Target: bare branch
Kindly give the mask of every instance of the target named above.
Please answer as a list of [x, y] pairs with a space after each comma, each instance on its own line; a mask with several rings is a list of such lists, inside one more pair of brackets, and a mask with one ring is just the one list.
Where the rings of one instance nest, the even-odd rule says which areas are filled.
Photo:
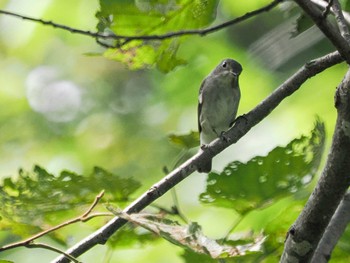
[[96, 206], [100, 200], [101, 200], [104, 195], [104, 190], [102, 190], [95, 198], [94, 202], [90, 205], [89, 209], [81, 216], [82, 219], [86, 218]]
[[[264, 12], [268, 12], [284, 0], [273, 0], [271, 3], [263, 7], [247, 13], [241, 16], [218, 25], [204, 29], [192, 30], [183, 30], [174, 32], [170, 32], [165, 34], [159, 35], [144, 35], [132, 36], [109, 34], [78, 29], [70, 27], [50, 21], [34, 18], [27, 16], [20, 15], [9, 11], [0, 10], [0, 14], [3, 14], [43, 24], [44, 25], [50, 26], [74, 33], [89, 36], [95, 38], [97, 41], [97, 43], [107, 48], [118, 48], [133, 40], [162, 40], [181, 36], [190, 35], [198, 35], [202, 36], [218, 31], [222, 29], [239, 23], [255, 16]], [[118, 44], [112, 45], [101, 42], [101, 39], [106, 39], [118, 40], [122, 41], [116, 43]]]
[[68, 259], [76, 263], [82, 263], [75, 258], [61, 250], [49, 245], [42, 243], [30, 243], [26, 245], [24, 245], [28, 248], [43, 248], [47, 250], [50, 250], [56, 252], [60, 254], [62, 254]]
[[[137, 213], [149, 205], [158, 198], [164, 194], [192, 173], [200, 166], [231, 145], [235, 143], [247, 133], [250, 129], [261, 121], [266, 117], [287, 97], [294, 93], [306, 80], [332, 66], [339, 63], [343, 60], [337, 51], [312, 61], [308, 63], [299, 70], [279, 87], [268, 97], [242, 118], [239, 118], [233, 127], [227, 131], [226, 136], [227, 140], [215, 139], [204, 151], [200, 151], [194, 156], [154, 185], [147, 191], [125, 209], [123, 213]], [[77, 257], [98, 244], [104, 244], [110, 236], [126, 223], [126, 220], [116, 217], [104, 226], [83, 240], [66, 252]], [[67, 262], [66, 258], [60, 257], [52, 262]]]
[[[323, 12], [323, 16], [325, 17], [327, 13], [330, 11], [334, 14], [333, 8], [331, 7], [332, 1], [329, 3], [323, 0], [311, 0], [313, 3], [320, 7], [325, 8], [325, 10]], [[347, 23], [350, 24], [350, 15], [349, 13], [342, 10], [342, 13]], [[328, 10], [329, 8], [329, 11], [327, 12], [326, 10]]]
[[[333, 4], [333, 0], [329, 0], [328, 4], [326, 6], [324, 11], [323, 12], [323, 17], [326, 18], [330, 11]], [[322, 1], [324, 0], [320, 0]]]
[[325, 166], [317, 185], [302, 212], [290, 230], [285, 245], [285, 249], [280, 262], [309, 262], [311, 259], [321, 239], [324, 232], [340, 202], [343, 198], [350, 184], [350, 158], [349, 160], [350, 152], [350, 69], [337, 89], [335, 99], [335, 104], [338, 114], [335, 130], [329, 155]]
[[51, 26], [55, 28], [58, 28], [73, 33], [90, 36], [95, 38], [99, 37], [100, 38], [115, 38], [111, 35], [108, 35], [96, 32], [82, 30], [74, 28], [60, 24], [50, 21], [34, 18], [27, 16], [22, 15], [8, 11], [2, 10], [0, 10], [0, 14], [3, 14], [19, 18], [21, 19], [39, 23], [44, 25]]
[[29, 244], [33, 244], [32, 242], [37, 239], [52, 232], [71, 224], [78, 222], [85, 222], [93, 218], [103, 216], [113, 216], [113, 214], [111, 213], [96, 213], [90, 214], [92, 210], [98, 203], [104, 195], [104, 191], [101, 191], [95, 198], [94, 202], [92, 204], [85, 213], [80, 216], [62, 223], [56, 226], [41, 232], [24, 240], [0, 247], [0, 252], [3, 251], [16, 248], [19, 247], [24, 246], [28, 247]]
[[350, 193], [348, 192], [343, 199], [338, 207], [329, 224], [320, 242], [312, 259], [311, 263], [327, 263], [334, 248], [338, 242], [341, 236], [344, 232], [346, 228], [350, 221]]
[[309, 0], [294, 0], [311, 18], [320, 29], [323, 32], [336, 48], [349, 65], [350, 63], [350, 51], [348, 43], [338, 32], [338, 30], [323, 16], [322, 12], [318, 9], [316, 5]]
[[338, 0], [333, 0], [333, 8], [336, 20], [338, 24], [339, 29], [344, 39], [350, 44], [350, 33], [344, 17], [341, 6]]

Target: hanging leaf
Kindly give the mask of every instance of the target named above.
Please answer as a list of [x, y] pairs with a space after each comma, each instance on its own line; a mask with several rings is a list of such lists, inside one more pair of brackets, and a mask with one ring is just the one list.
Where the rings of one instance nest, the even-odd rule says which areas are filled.
[[[112, 33], [123, 36], [158, 35], [181, 30], [192, 29], [198, 29], [208, 25], [215, 19], [218, 0], [182, 0], [178, 1], [168, 0], [139, 0], [135, 1], [115, 0], [100, 0], [100, 10], [96, 15], [99, 21], [97, 25], [98, 31]], [[132, 69], [136, 69], [148, 67], [155, 65], [160, 71], [167, 72], [178, 66], [187, 63], [182, 59], [177, 58], [176, 54], [184, 37], [177, 37], [172, 39], [160, 40], [140, 40], [123, 42], [125, 39], [118, 40], [112, 44], [121, 46], [119, 48], [106, 50], [105, 56], [111, 59], [123, 62]]]
[[246, 163], [235, 161], [227, 165], [221, 173], [212, 172], [208, 175], [206, 192], [202, 193], [200, 197], [201, 202], [218, 206], [232, 208], [242, 214], [263, 206], [282, 198], [298, 192], [303, 189], [311, 182], [317, 171], [319, 166], [324, 148], [325, 138], [325, 131], [324, 124], [317, 120], [314, 128], [310, 136], [303, 136], [294, 140], [284, 147], [277, 147], [264, 157], [261, 156], [255, 157]]

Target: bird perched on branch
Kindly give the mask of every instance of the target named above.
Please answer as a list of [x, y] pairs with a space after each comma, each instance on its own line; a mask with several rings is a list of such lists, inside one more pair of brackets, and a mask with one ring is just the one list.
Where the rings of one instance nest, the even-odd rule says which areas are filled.
[[[240, 96], [239, 81], [239, 76], [242, 71], [242, 66], [236, 61], [232, 59], [224, 59], [204, 80], [201, 85], [199, 92], [198, 115], [198, 125], [200, 136], [201, 149], [203, 149], [211, 142], [220, 136], [231, 127], [235, 120], [241, 95]], [[197, 168], [199, 172], [210, 172], [212, 164], [210, 160], [201, 167]]]

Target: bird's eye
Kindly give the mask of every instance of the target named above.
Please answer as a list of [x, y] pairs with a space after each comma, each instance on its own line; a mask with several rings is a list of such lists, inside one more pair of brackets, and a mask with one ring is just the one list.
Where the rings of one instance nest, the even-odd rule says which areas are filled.
[[226, 61], [222, 63], [222, 67], [225, 68], [227, 67], [227, 62]]

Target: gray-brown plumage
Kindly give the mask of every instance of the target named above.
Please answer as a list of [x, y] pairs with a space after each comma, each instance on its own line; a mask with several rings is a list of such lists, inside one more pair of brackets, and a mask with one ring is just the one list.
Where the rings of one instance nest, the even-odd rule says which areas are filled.
[[[204, 80], [201, 85], [199, 92], [198, 115], [198, 127], [199, 128], [201, 149], [220, 136], [223, 132], [227, 131], [235, 120], [240, 99], [239, 76], [242, 71], [242, 66], [236, 61], [232, 59], [224, 59]], [[199, 172], [210, 172], [212, 166], [210, 161], [198, 169]]]

